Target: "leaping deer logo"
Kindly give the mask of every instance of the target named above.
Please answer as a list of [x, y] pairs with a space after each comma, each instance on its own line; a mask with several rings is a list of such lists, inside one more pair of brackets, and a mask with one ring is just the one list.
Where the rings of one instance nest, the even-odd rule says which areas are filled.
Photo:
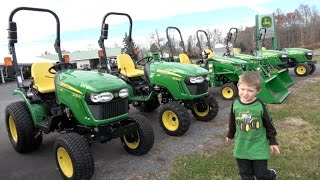
[[267, 17], [263, 17], [261, 20], [262, 22], [262, 26], [266, 28], [268, 28], [272, 26], [272, 20], [270, 16], [265, 16]]

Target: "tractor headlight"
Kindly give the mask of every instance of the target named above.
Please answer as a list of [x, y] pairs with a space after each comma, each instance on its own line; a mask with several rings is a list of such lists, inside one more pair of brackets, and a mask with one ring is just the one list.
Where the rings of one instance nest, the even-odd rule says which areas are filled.
[[129, 93], [128, 94], [128, 90], [126, 87], [125, 89], [121, 89], [119, 92], [119, 96], [122, 98], [124, 98], [128, 97]]
[[210, 81], [210, 75], [207, 75], [205, 78], [206, 81]]
[[200, 76], [196, 77], [191, 77], [187, 78], [187, 83], [191, 84], [190, 83], [192, 84], [201, 83], [204, 81], [204, 77]]
[[313, 52], [308, 52], [307, 55], [311, 55], [309, 56], [313, 55]]
[[282, 58], [287, 58], [287, 55], [283, 54], [285, 55], [281, 55]]
[[94, 93], [90, 94], [90, 100], [95, 103], [102, 102], [107, 102], [113, 99], [113, 97], [114, 97], [112, 93], [108, 92], [105, 92], [101, 93]]

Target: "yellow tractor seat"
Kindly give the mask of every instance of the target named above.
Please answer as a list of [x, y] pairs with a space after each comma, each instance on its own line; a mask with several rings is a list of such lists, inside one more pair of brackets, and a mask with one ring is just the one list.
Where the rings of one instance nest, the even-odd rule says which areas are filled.
[[179, 57], [180, 63], [186, 64], [190, 64], [190, 60], [188, 56], [186, 55], [188, 54], [182, 53], [178, 55], [180, 56]]
[[233, 54], [239, 54], [240, 53], [240, 49], [238, 48], [233, 48]]
[[263, 50], [261, 51], [266, 51], [266, 48], [264, 47], [260, 48]]
[[117, 56], [117, 65], [119, 70], [120, 68], [120, 73], [125, 76], [130, 78], [133, 77], [137, 77], [142, 76], [144, 75], [144, 71], [139, 69], [136, 69], [133, 61], [131, 57], [127, 54], [121, 54]]
[[207, 59], [210, 59], [214, 56], [214, 52], [212, 51], [213, 50], [207, 49], [203, 51], [207, 54]]
[[[48, 93], [53, 92], [55, 91], [54, 78], [55, 75], [48, 72], [48, 69], [53, 66], [53, 63], [49, 62], [39, 62], [32, 64], [31, 71], [31, 75], [33, 79], [34, 84], [33, 86], [41, 93]], [[54, 70], [51, 71], [54, 72]]]

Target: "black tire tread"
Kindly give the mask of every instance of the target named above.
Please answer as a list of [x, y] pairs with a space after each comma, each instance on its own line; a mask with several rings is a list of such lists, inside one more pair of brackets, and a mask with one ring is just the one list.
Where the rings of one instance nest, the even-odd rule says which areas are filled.
[[[33, 151], [37, 149], [41, 144], [42, 140], [42, 136], [40, 134], [37, 139], [34, 138], [37, 131], [36, 127], [34, 125], [31, 115], [27, 106], [24, 101], [19, 101], [11, 104], [7, 106], [5, 111], [6, 125], [9, 138], [15, 150], [20, 153], [25, 153]], [[18, 135], [18, 141], [16, 144], [13, 140], [10, 132], [8, 122], [10, 114], [12, 116], [15, 122], [16, 127]]]
[[209, 106], [209, 111], [207, 115], [207, 116], [202, 117], [197, 115], [195, 111], [192, 108], [192, 113], [196, 118], [199, 121], [207, 122], [210, 121], [216, 117], [219, 111], [219, 107], [218, 102], [214, 97], [213, 100], [211, 103], [209, 103], [210, 108]]
[[145, 154], [150, 151], [154, 144], [154, 133], [153, 128], [148, 119], [142, 115], [140, 114], [130, 114], [129, 117], [139, 124], [140, 128], [139, 131], [140, 143], [138, 147], [139, 148], [133, 149], [129, 148], [123, 141], [123, 138], [121, 137], [122, 144], [124, 148], [125, 148], [127, 152], [133, 155], [138, 156]]
[[[187, 108], [186, 108], [178, 102], [171, 102], [164, 104], [161, 108], [159, 115], [160, 125], [167, 134], [171, 136], [181, 136], [188, 131], [189, 128], [191, 123], [190, 116], [188, 112]], [[170, 110], [174, 112], [178, 117], [179, 122], [179, 126], [177, 130], [175, 131], [171, 131], [167, 129], [164, 125], [162, 121], [162, 115], [165, 110]]]
[[68, 153], [72, 160], [72, 164], [74, 169], [74, 174], [72, 178], [70, 178], [75, 180], [80, 179], [89, 179], [93, 176], [94, 170], [94, 160], [88, 144], [84, 138], [80, 135], [76, 133], [69, 133], [61, 136], [57, 139], [54, 145], [54, 149], [56, 161], [59, 170], [63, 177], [67, 179], [63, 174], [58, 164], [57, 155], [57, 150], [60, 146], [66, 149]]

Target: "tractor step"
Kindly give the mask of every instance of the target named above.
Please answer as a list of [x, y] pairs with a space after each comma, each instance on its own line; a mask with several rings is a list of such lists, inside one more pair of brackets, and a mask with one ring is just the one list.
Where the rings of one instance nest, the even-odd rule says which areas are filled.
[[40, 128], [43, 132], [48, 133], [50, 132], [49, 121], [43, 121], [36, 124], [37, 129], [38, 128]]

